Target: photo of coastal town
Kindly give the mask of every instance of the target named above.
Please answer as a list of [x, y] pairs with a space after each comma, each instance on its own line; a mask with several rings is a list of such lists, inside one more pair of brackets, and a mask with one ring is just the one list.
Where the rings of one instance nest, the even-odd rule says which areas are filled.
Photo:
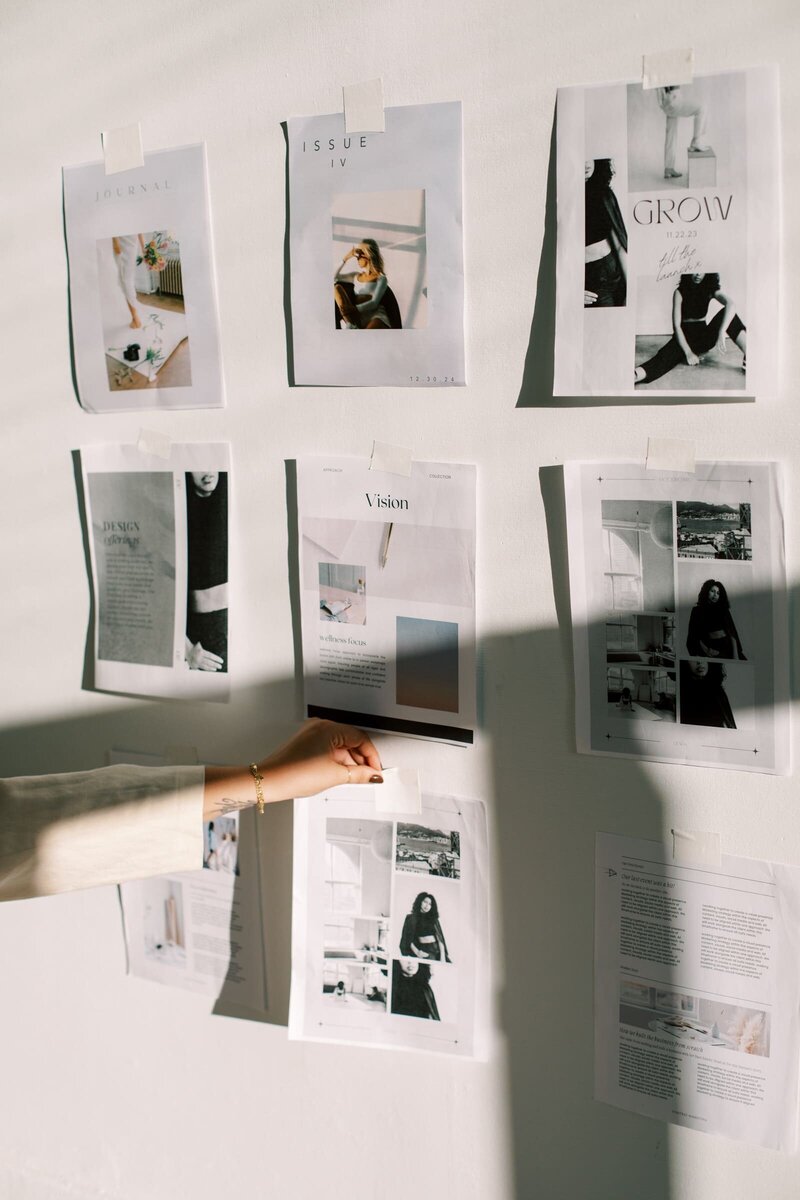
[[460, 835], [458, 831], [436, 829], [416, 824], [397, 822], [397, 832], [395, 866], [398, 870], [453, 879], [460, 878]]
[[677, 557], [684, 559], [728, 560], [752, 561], [751, 503], [741, 503], [737, 505], [713, 504], [699, 501], [687, 502], [678, 501], [676, 506], [677, 516]]

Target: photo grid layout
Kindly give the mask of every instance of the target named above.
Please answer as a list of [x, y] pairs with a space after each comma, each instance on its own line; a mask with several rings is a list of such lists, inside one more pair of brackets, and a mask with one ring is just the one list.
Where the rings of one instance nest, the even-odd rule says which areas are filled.
[[460, 935], [461, 875], [460, 831], [425, 824], [341, 817], [327, 819], [325, 849], [325, 901], [322, 985], [324, 1002], [332, 1017], [336, 1009], [346, 1010], [362, 1019], [373, 1020], [368, 1014], [454, 1023], [458, 1020], [458, 966]]
[[748, 651], [753, 641], [755, 621], [752, 568], [751, 504], [716, 504], [703, 501], [611, 500], [602, 500], [607, 708], [608, 721], [663, 722], [735, 730], [752, 723], [755, 704], [754, 666]]

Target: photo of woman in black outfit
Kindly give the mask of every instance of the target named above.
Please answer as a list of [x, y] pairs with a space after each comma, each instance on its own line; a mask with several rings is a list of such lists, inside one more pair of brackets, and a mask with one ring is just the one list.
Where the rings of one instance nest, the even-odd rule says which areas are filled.
[[391, 1010], [393, 1014], [439, 1021], [440, 1017], [438, 1006], [431, 984], [431, 967], [412, 958], [404, 958], [400, 960], [393, 960]]
[[725, 689], [726, 669], [722, 663], [709, 663], [705, 661], [692, 659], [680, 663], [680, 723], [731, 729], [737, 728], [729, 698]]
[[585, 280], [584, 307], [600, 308], [625, 306], [627, 295], [627, 258], [628, 236], [618, 201], [611, 184], [615, 173], [612, 159], [585, 160]]
[[[651, 359], [635, 368], [635, 384], [650, 383], [682, 364], [697, 366], [700, 362], [700, 356], [714, 349], [723, 355], [726, 351], [726, 337], [730, 337], [743, 353], [742, 370], [746, 370], [746, 328], [738, 315], [733, 300], [721, 291], [719, 274], [698, 274], [683, 274], [673, 294], [672, 311], [673, 335]], [[706, 320], [712, 299], [723, 306], [710, 321]]]
[[187, 472], [186, 477], [188, 585], [185, 650], [185, 662], [190, 669], [227, 672], [228, 599], [228, 528], [227, 473], [207, 472]]
[[697, 602], [691, 610], [686, 643], [687, 652], [694, 657], [707, 657], [746, 661], [737, 629], [730, 611], [730, 605], [725, 587], [719, 580], [708, 579], [704, 582], [697, 597]]
[[400, 951], [401, 955], [424, 959], [451, 962], [439, 917], [438, 907], [435, 897], [429, 893], [424, 892], [417, 895], [410, 913], [405, 917], [400, 943]]

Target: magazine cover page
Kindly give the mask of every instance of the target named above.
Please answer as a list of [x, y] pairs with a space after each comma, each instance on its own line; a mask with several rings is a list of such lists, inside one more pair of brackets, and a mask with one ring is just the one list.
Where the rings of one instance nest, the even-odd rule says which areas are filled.
[[475, 529], [476, 471], [474, 466], [413, 462], [409, 478], [369, 468], [369, 460], [353, 458], [305, 458], [297, 463], [303, 661], [307, 714], [396, 733], [433, 738], [460, 745], [472, 744], [476, 715], [475, 654]]
[[460, 102], [386, 108], [383, 133], [345, 134], [344, 114], [288, 120], [292, 325], [295, 384], [444, 386], [464, 385], [462, 186], [462, 120]]
[[565, 464], [565, 475], [576, 692], [577, 750], [779, 774], [789, 772], [788, 620], [780, 472], [775, 463], [698, 463], [694, 475], [658, 471], [628, 463]]
[[766, 67], [695, 77], [691, 84], [645, 89], [638, 83], [559, 89], [557, 107], [557, 182], [558, 198], [557, 309], [554, 392], [556, 396], [626, 396], [643, 401], [682, 395], [701, 400], [732, 400], [777, 394], [779, 348], [780, 160], [777, 70]]
[[289, 1037], [421, 1050], [471, 1057], [485, 1056], [489, 998], [487, 840], [485, 810], [480, 802], [445, 796], [422, 795], [422, 813], [413, 817], [378, 814], [362, 788], [345, 787], [295, 803], [292, 980]]
[[228, 526], [229, 448], [226, 444], [171, 445], [169, 459], [143, 452], [136, 446], [92, 446], [81, 449], [81, 455], [94, 600], [94, 686], [101, 690], [160, 696], [226, 700], [228, 696]]
[[63, 168], [65, 225], [69, 265], [70, 312], [78, 395], [83, 408], [93, 412], [112, 412], [156, 408], [207, 408], [224, 406], [205, 150], [204, 143], [146, 154], [143, 167], [106, 176], [103, 162]]
[[800, 871], [796, 867], [722, 854], [699, 854], [689, 846], [598, 833], [596, 838], [595, 909], [595, 1095], [598, 1100], [666, 1122], [792, 1153], [797, 1144], [800, 984], [797, 933], [800, 911]]

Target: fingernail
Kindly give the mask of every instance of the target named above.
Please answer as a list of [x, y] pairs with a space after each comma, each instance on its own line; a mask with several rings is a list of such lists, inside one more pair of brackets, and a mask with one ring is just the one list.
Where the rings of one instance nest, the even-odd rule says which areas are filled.
[[374, 784], [383, 782], [382, 776], [376, 774], [370, 777], [369, 782]]

